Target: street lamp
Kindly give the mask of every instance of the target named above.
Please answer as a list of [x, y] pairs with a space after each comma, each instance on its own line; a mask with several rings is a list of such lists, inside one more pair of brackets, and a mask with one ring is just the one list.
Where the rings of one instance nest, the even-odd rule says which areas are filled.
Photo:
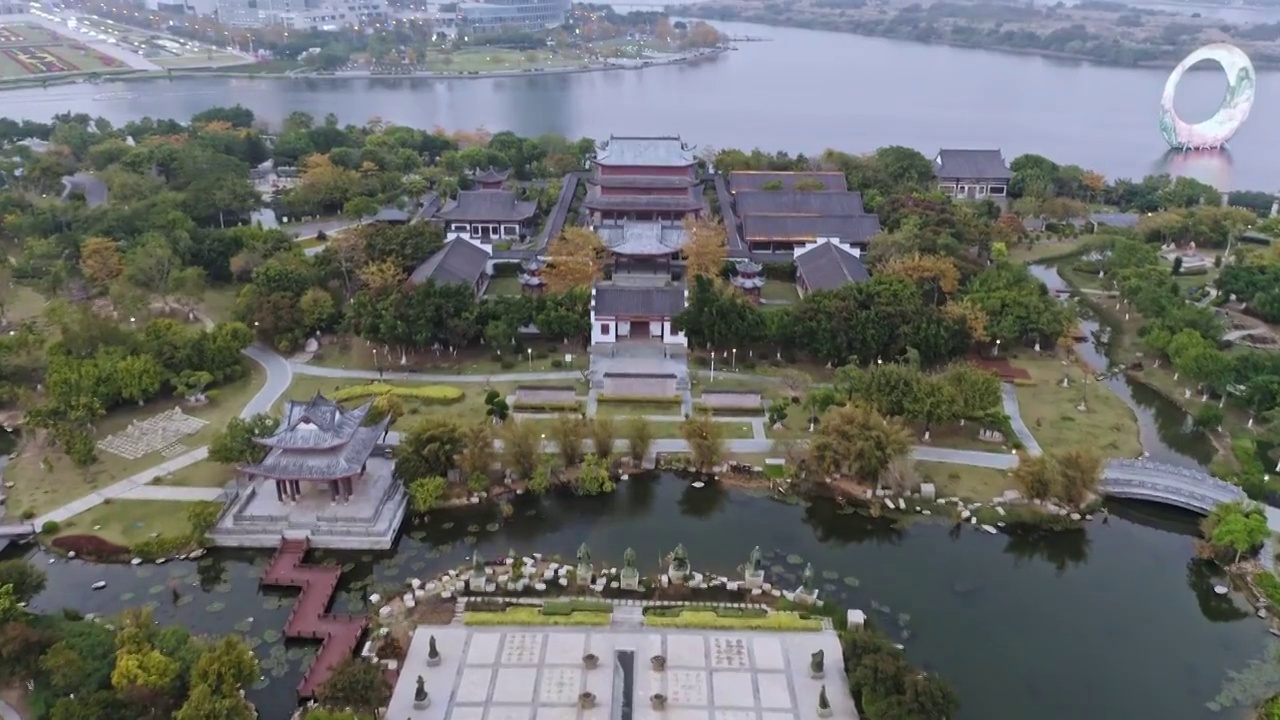
[[736, 348], [732, 348], [732, 370], [736, 373], [736, 352], [737, 352]]
[[527, 353], [530, 371], [532, 371], [532, 349], [527, 347]]
[[995, 342], [995, 349], [994, 356], [998, 356], [1000, 347], [1001, 341], [1000, 339], [996, 339]]

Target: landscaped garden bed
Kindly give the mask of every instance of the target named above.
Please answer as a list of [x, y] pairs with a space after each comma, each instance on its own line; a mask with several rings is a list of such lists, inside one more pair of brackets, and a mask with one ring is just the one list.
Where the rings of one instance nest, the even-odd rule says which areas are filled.
[[597, 610], [572, 610], [564, 613], [561, 605], [571, 605], [571, 603], [559, 603], [552, 612], [548, 612], [546, 606], [518, 606], [506, 607], [498, 612], [492, 609], [481, 609], [470, 602], [463, 618], [464, 625], [476, 626], [529, 625], [562, 626], [601, 626], [610, 624], [612, 617], [612, 606], [607, 603], [590, 603], [594, 605], [609, 605], [609, 612], [604, 612]]
[[651, 608], [645, 612], [645, 625], [651, 627], [701, 629], [763, 630], [778, 631], [820, 631], [823, 623], [820, 619], [793, 612], [769, 612], [756, 608], [720, 608], [700, 609], [693, 606], [673, 609]]

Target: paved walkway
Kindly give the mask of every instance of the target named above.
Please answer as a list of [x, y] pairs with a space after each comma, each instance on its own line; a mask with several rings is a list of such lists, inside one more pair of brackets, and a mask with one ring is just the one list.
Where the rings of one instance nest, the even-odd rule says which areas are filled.
[[476, 383], [563, 380], [581, 380], [583, 376], [581, 371], [572, 370], [528, 373], [514, 372], [487, 374], [441, 374], [410, 372], [377, 371], [324, 367], [307, 364], [288, 362], [291, 372], [299, 375], [332, 378], [434, 382], [460, 383]]
[[4, 700], [0, 700], [0, 720], [22, 720], [22, 719], [18, 712]]
[[1003, 410], [1009, 417], [1015, 434], [1029, 455], [1038, 456], [1043, 454], [1042, 448], [1023, 420], [1020, 411], [1020, 406], [1014, 385], [1010, 383], [1002, 383], [1002, 400]]
[[101, 504], [107, 499], [126, 498], [131, 491], [146, 485], [158, 477], [172, 473], [201, 461], [207, 457], [208, 447], [201, 447], [166, 461], [64, 505], [37, 518], [33, 521], [37, 528], [51, 520], [62, 523], [77, 515]]
[[221, 488], [142, 485], [134, 488], [121, 495], [119, 499], [130, 500], [149, 500], [194, 502], [219, 500], [223, 492]]

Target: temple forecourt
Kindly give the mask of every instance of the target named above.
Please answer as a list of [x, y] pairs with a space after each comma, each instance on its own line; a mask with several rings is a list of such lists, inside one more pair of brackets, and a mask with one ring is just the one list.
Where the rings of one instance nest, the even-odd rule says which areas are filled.
[[364, 427], [371, 403], [346, 411], [337, 403], [319, 395], [305, 402], [287, 401], [279, 428], [273, 435], [256, 441], [270, 449], [261, 463], [242, 466], [239, 481], [210, 535], [215, 545], [237, 547], [277, 547], [283, 538], [307, 539], [312, 548], [367, 549], [390, 549], [406, 511], [407, 499], [401, 483], [392, 478], [393, 460], [373, 455], [387, 430], [388, 419]]
[[[385, 717], [395, 720], [817, 720], [820, 690], [824, 684], [833, 719], [854, 720], [858, 718], [843, 669], [841, 644], [835, 631], [787, 632], [667, 629], [628, 623], [620, 611], [641, 608], [616, 608], [613, 625], [593, 627], [504, 626], [500, 627], [420, 626], [415, 632]], [[822, 679], [812, 679], [808, 664], [817, 649], [825, 653], [827, 669]], [[433, 635], [441, 657], [438, 665], [428, 665], [429, 639]], [[658, 654], [666, 657], [665, 671], [654, 671], [649, 659]], [[414, 703], [420, 676], [430, 702]], [[656, 710], [649, 699], [656, 694], [666, 695], [666, 707]], [[599, 657], [598, 666], [588, 670], [582, 661], [587, 653]], [[595, 695], [593, 706], [585, 709], [579, 699], [585, 691]]]

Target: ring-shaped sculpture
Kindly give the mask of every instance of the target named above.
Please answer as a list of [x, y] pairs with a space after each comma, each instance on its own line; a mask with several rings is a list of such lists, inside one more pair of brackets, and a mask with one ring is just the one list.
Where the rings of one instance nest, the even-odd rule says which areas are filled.
[[[1168, 146], [1179, 149], [1198, 149], [1221, 148], [1234, 135], [1248, 116], [1255, 96], [1256, 81], [1254, 67], [1246, 54], [1235, 46], [1225, 43], [1213, 43], [1195, 50], [1180, 62], [1166, 81], [1161, 104], [1160, 130]], [[1206, 121], [1190, 125], [1180, 119], [1174, 109], [1174, 99], [1178, 85], [1187, 69], [1201, 60], [1210, 60], [1217, 63], [1227, 76], [1228, 87], [1224, 98], [1216, 113]]]

